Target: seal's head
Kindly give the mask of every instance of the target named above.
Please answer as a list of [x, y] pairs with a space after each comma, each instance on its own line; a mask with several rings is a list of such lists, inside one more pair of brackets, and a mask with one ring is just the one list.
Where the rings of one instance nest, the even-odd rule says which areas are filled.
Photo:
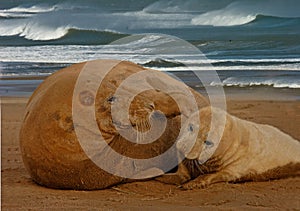
[[206, 108], [201, 110], [194, 113], [185, 121], [176, 146], [179, 151], [189, 160], [202, 160], [202, 155], [215, 144], [211, 141], [207, 140], [208, 132], [210, 128], [211, 115], [211, 111], [210, 106]]
[[176, 146], [179, 152], [179, 156], [184, 156], [183, 164], [188, 171], [191, 178], [196, 178], [200, 175], [206, 174], [213, 171], [218, 163], [216, 163], [214, 159], [208, 159], [213, 155], [215, 150], [218, 145], [216, 141], [210, 140], [208, 138], [208, 134], [210, 130], [211, 125], [211, 121], [212, 111], [211, 107], [206, 107], [194, 113], [190, 116], [186, 120], [180, 133]]
[[198, 156], [198, 152], [201, 151], [203, 144], [200, 140], [197, 141], [198, 137], [198, 133], [200, 132], [200, 123], [199, 112], [195, 112], [185, 121], [181, 130], [176, 146], [179, 151], [179, 152], [183, 154], [185, 158], [190, 159], [196, 159]]

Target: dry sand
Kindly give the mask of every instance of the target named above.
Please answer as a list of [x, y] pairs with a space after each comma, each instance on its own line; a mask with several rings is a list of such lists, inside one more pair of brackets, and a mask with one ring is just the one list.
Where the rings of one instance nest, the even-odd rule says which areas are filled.
[[[50, 210], [73, 209], [96, 210], [122, 210], [126, 209], [135, 210], [151, 210], [155, 209], [164, 210], [172, 210], [227, 209], [300, 209], [300, 178], [292, 178], [273, 181], [261, 182], [251, 182], [235, 184], [215, 184], [205, 189], [184, 191], [173, 186], [162, 184], [156, 181], [138, 182], [121, 185], [111, 189], [94, 191], [55, 190], [39, 186], [32, 182], [22, 163], [18, 139], [18, 134], [27, 98], [2, 98], [1, 105], [2, 114], [1, 121], [1, 158], [2, 164], [1, 171], [2, 175], [1, 179], [2, 191], [1, 197], [3, 210], [26, 210], [30, 209], [39, 210], [49, 209]], [[277, 127], [300, 141], [300, 101], [258, 101], [232, 100], [228, 102], [228, 111], [232, 114], [245, 119], [260, 123], [266, 123]]]

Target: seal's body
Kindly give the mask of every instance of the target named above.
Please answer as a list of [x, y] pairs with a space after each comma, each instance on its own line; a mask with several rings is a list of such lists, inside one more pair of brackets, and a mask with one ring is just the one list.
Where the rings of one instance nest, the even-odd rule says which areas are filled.
[[[186, 158], [179, 166], [178, 171], [173, 174], [166, 175], [157, 179], [163, 182], [180, 184], [187, 183], [182, 186], [187, 189], [204, 187], [213, 183], [224, 182], [251, 181], [259, 181], [300, 175], [300, 143], [287, 134], [272, 126], [262, 124], [258, 124], [237, 118], [218, 109], [207, 107], [200, 110], [200, 125], [193, 125], [191, 120], [196, 116], [191, 116], [185, 124], [186, 126], [185, 134], [182, 134], [177, 144], [178, 152], [183, 152]], [[216, 112], [217, 116], [226, 115], [226, 121], [225, 128], [220, 141], [216, 140], [207, 140], [207, 135], [210, 128], [211, 112]], [[186, 152], [185, 148], [197, 134], [196, 142], [190, 152]], [[206, 162], [202, 163], [213, 147], [217, 147], [210, 158]]]
[[[145, 159], [158, 156], [170, 148], [177, 138], [181, 126], [180, 110], [173, 98], [156, 88], [162, 85], [162, 89], [171, 86], [180, 87], [186, 85], [161, 72], [144, 68], [131, 62], [111, 60], [95, 60], [70, 66], [51, 75], [35, 90], [26, 107], [24, 120], [20, 132], [20, 140], [23, 162], [31, 177], [37, 183], [48, 187], [66, 189], [79, 189], [88, 190], [105, 188], [129, 181], [125, 178], [108, 172], [96, 165], [95, 160], [105, 163], [109, 160], [113, 169], [119, 170], [120, 165], [124, 167], [123, 160], [114, 157], [111, 153], [116, 152], [124, 157], [139, 159]], [[140, 140], [143, 141], [143, 132], [149, 129], [149, 118], [160, 119], [160, 115], [157, 115], [158, 111], [166, 117], [166, 126], [162, 135], [149, 144], [138, 144]], [[108, 146], [103, 149], [93, 148], [93, 161], [83, 149], [75, 128], [79, 129], [87, 146], [101, 142], [100, 135], [93, 139], [93, 135], [99, 133]], [[127, 129], [129, 123], [137, 132], [137, 143], [133, 143], [120, 134], [121, 129]], [[95, 71], [86, 79], [86, 83], [77, 97], [74, 90], [78, 90], [78, 79], [83, 77], [81, 73], [86, 73], [87, 69]], [[90, 119], [86, 114], [79, 117], [89, 120], [83, 124], [74, 120], [74, 114], [86, 111], [88, 108], [95, 113]], [[121, 114], [122, 109], [116, 111], [117, 117], [112, 119], [112, 105], [119, 105], [124, 108], [127, 102], [131, 102], [128, 110], [124, 109], [126, 115]], [[191, 89], [199, 108], [207, 105], [206, 100], [198, 93]], [[141, 85], [146, 85], [149, 89], [141, 92], [139, 84], [143, 82], [140, 78], [147, 72], [153, 73], [153, 77], [147, 77], [147, 83]], [[133, 162], [125, 169], [139, 171], [143, 174], [149, 174], [148, 169], [142, 169]], [[128, 99], [127, 95], [116, 96], [117, 89], [133, 95], [134, 99]], [[91, 93], [91, 84], [97, 88], [95, 93]], [[127, 78], [132, 78], [132, 83], [126, 84]], [[80, 112], [74, 110], [74, 105], [78, 106]], [[103, 81], [100, 83], [94, 82], [99, 78]], [[93, 123], [97, 129], [92, 130]], [[107, 70], [106, 74], [101, 73]], [[122, 89], [118, 88], [123, 85]]]

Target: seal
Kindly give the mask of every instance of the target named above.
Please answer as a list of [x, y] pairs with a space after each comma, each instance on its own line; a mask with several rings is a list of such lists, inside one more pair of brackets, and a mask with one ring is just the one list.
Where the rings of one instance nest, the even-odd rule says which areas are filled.
[[[74, 119], [72, 113], [72, 104], [73, 100], [83, 108], [88, 107], [94, 108], [97, 127], [108, 145], [116, 152], [130, 158], [145, 159], [157, 156], [169, 149], [175, 142], [181, 128], [181, 112], [173, 97], [154, 87], [159, 86], [185, 86], [184, 84], [161, 72], [144, 68], [131, 62], [111, 60], [97, 60], [76, 64], [58, 71], [50, 76], [34, 91], [27, 104], [23, 121], [19, 136], [23, 162], [32, 179], [38, 184], [52, 188], [86, 190], [103, 189], [111, 186], [130, 181], [130, 180], [110, 173], [100, 168], [86, 155], [79, 142], [74, 127]], [[120, 129], [129, 127], [121, 115], [116, 119], [112, 119], [111, 110], [113, 103], [127, 103], [129, 99], [123, 99], [115, 95], [116, 90], [126, 79], [135, 74], [144, 71], [155, 72], [154, 77], [147, 78], [147, 85], [150, 89], [139, 93], [132, 99], [128, 113], [129, 122], [137, 132], [137, 143], [130, 142], [119, 133]], [[87, 65], [98, 70], [110, 64], [115, 64], [103, 78], [95, 95], [89, 90], [82, 90], [77, 98], [73, 99], [74, 88], [80, 74]], [[166, 119], [166, 127], [162, 135], [150, 144], [137, 144], [143, 141], [143, 135], [138, 135], [149, 129], [149, 120], [154, 119], [160, 119], [162, 113]], [[190, 89], [196, 100], [198, 109], [207, 105], [206, 99], [196, 92]], [[140, 87], [136, 85], [141, 81], [137, 79], [132, 85], [125, 86], [124, 90], [130, 93], [137, 92]], [[141, 174], [148, 174], [154, 171], [160, 173], [159, 169], [142, 169]], [[86, 133], [90, 132], [90, 125], [79, 125]], [[107, 155], [105, 150], [101, 151], [96, 151], [94, 156]], [[114, 160], [115, 169], [122, 164], [122, 160]], [[133, 162], [128, 168], [138, 168]]]
[[[185, 160], [179, 164], [177, 172], [166, 174], [155, 179], [165, 183], [182, 184], [183, 189], [204, 188], [213, 183], [226, 182], [261, 181], [296, 176], [300, 176], [300, 143], [296, 140], [274, 127], [269, 125], [255, 123], [237, 118], [219, 109], [210, 107], [200, 108], [200, 115], [194, 114], [185, 122], [185, 131], [180, 137], [177, 145], [179, 156], [185, 156]], [[208, 133], [211, 127], [211, 117], [213, 111], [218, 116], [226, 115], [226, 125], [220, 141], [208, 139]], [[196, 137], [196, 141], [189, 153], [186, 150], [187, 147]], [[200, 125], [193, 124], [195, 118], [200, 117]]]

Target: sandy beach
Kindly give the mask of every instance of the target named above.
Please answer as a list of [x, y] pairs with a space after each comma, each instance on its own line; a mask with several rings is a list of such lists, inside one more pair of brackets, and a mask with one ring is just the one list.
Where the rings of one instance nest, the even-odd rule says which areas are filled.
[[[223, 0], [219, 1], [203, 0], [132, 0], [128, 1], [112, 0], [54, 0], [35, 1], [31, 0], [1, 0], [0, 7], [0, 105], [1, 131], [1, 209], [6, 210], [206, 210], [300, 210], [300, 176], [260, 182], [218, 183], [203, 189], [188, 190], [154, 180], [141, 181], [119, 185], [108, 189], [92, 191], [65, 190], [46, 188], [33, 182], [23, 163], [20, 147], [19, 134], [27, 102], [39, 85], [58, 70], [83, 62], [104, 59], [132, 62], [143, 67], [160, 71], [170, 77], [180, 81], [210, 100], [214, 106], [222, 100], [225, 91], [227, 103], [227, 112], [243, 119], [276, 127], [300, 142], [300, 0], [294, 0]], [[115, 67], [109, 63], [97, 66], [82, 65], [81, 70], [88, 70], [91, 66], [96, 68], [88, 76], [84, 89], [78, 96], [79, 105], [88, 106], [95, 102], [95, 109], [98, 126], [89, 119], [81, 125], [76, 122], [73, 100], [75, 78], [72, 73], [57, 75], [57, 82], [50, 79], [47, 88], [40, 90], [33, 102], [35, 111], [27, 113], [26, 126], [20, 136], [22, 148], [26, 154], [24, 161], [29, 164], [32, 177], [40, 177], [40, 184], [46, 184], [49, 175], [49, 187], [81, 187], [86, 190], [86, 186], [100, 183], [110, 187], [114, 181], [109, 173], [103, 180], [106, 173], [87, 160], [81, 145], [74, 141], [78, 136], [75, 129], [77, 125], [84, 130], [84, 140], [91, 140], [86, 134], [96, 135], [95, 131], [100, 128], [114, 150], [100, 155], [95, 146], [88, 147], [100, 161], [122, 173], [129, 169], [142, 170], [134, 161], [127, 164], [118, 158], [107, 159], [110, 152], [127, 152], [135, 158], [146, 155], [160, 154], [177, 135], [179, 126], [177, 117], [184, 114], [163, 90], [170, 90], [177, 95], [176, 83], [169, 84], [163, 77], [146, 77], [144, 89], [142, 77], [133, 78], [135, 70], [127, 66], [103, 84], [93, 82], [107, 78]], [[222, 168], [218, 164], [220, 160], [217, 152], [208, 169], [214, 173], [224, 170], [220, 178], [226, 177], [232, 166], [237, 175], [246, 170], [245, 165], [236, 165], [240, 159], [235, 157], [245, 157], [243, 164], [248, 163], [250, 175], [275, 163], [284, 163], [285, 151], [289, 159], [298, 153], [296, 145], [284, 151], [287, 142], [276, 142], [282, 137], [278, 131], [267, 133], [264, 129], [252, 124], [243, 124], [241, 132], [233, 126], [225, 136], [228, 144], [242, 139], [241, 144], [232, 144], [233, 148], [227, 149]], [[132, 144], [114, 128], [124, 129], [137, 142], [146, 140], [145, 134], [127, 130], [131, 128], [126, 117], [118, 107], [119, 119], [111, 119], [107, 114], [112, 113], [111, 105], [116, 100], [123, 103], [132, 97], [118, 99], [117, 90], [128, 84], [135, 86], [124, 89], [125, 93], [136, 93], [130, 90], [147, 90], [150, 86], [155, 90], [144, 98], [134, 98], [139, 106], [132, 106], [131, 124], [140, 131], [147, 131], [150, 124], [139, 114], [149, 110], [154, 118], [162, 122], [161, 115], [153, 110], [167, 111], [167, 130], [153, 146], [138, 145], [133, 149], [119, 143]], [[208, 135], [203, 141], [205, 148], [216, 146]], [[89, 87], [97, 84], [102, 87], [95, 98]], [[269, 144], [263, 150], [254, 143], [270, 140]], [[194, 125], [188, 124], [188, 132], [195, 132]], [[183, 95], [178, 101], [191, 103]], [[171, 159], [162, 158], [165, 163], [171, 164]], [[242, 150], [235, 151], [235, 146], [242, 146]], [[55, 180], [59, 185], [55, 186], [52, 175], [56, 175]], [[249, 137], [258, 142], [244, 141]], [[270, 162], [261, 162], [268, 156]], [[242, 138], [233, 140], [235, 134]], [[277, 175], [279, 168], [272, 168]], [[256, 128], [256, 132], [250, 129], [251, 125]], [[96, 100], [100, 94], [103, 101]], [[253, 157], [252, 150], [258, 152]], [[197, 167], [197, 172], [204, 171]]]
[[[23, 165], [19, 145], [18, 135], [22, 119], [25, 106], [28, 98], [1, 97], [1, 153], [2, 192], [1, 196], [2, 202], [1, 206], [3, 210], [39, 210], [48, 209], [52, 210], [71, 209], [98, 210], [140, 210], [142, 206], [144, 210], [161, 209], [159, 210], [206, 209], [285, 209], [299, 209], [300, 205], [299, 197], [300, 193], [300, 178], [292, 178], [263, 182], [252, 182], [233, 184], [216, 184], [204, 189], [186, 191], [179, 189], [174, 186], [162, 184], [156, 181], [137, 182], [121, 185], [107, 190], [91, 191], [57, 190], [45, 188], [33, 183]], [[300, 101], [294, 101], [248, 100], [239, 100], [235, 98], [228, 100], [227, 104], [229, 113], [245, 119], [260, 123], [266, 123], [277, 127], [299, 140], [300, 136], [299, 126], [300, 124]]]

